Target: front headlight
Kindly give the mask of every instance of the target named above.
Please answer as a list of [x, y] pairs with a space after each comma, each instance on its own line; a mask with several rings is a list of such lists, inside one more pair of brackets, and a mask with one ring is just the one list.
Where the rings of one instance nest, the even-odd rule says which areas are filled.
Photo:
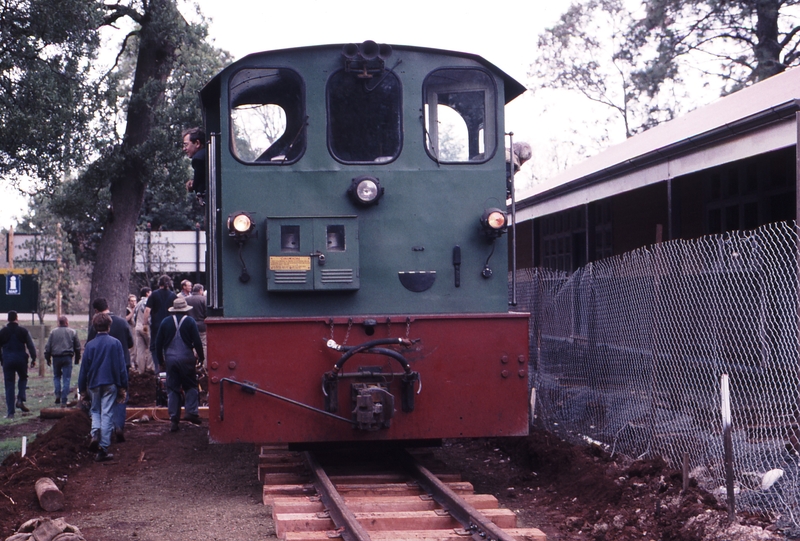
[[242, 241], [251, 236], [255, 229], [255, 225], [250, 215], [246, 212], [241, 211], [232, 214], [228, 217], [227, 224], [229, 232], [229, 236], [236, 238], [238, 241]]
[[496, 238], [502, 235], [506, 231], [508, 224], [507, 214], [501, 210], [496, 208], [492, 208], [484, 211], [484, 212], [480, 220], [484, 232], [491, 238]]
[[243, 213], [234, 216], [229, 227], [234, 231], [238, 233], [245, 233], [249, 231], [252, 226], [252, 222], [249, 216]]
[[362, 176], [353, 179], [347, 193], [355, 203], [364, 206], [376, 205], [385, 191], [380, 185], [380, 181], [375, 177], [367, 176]]

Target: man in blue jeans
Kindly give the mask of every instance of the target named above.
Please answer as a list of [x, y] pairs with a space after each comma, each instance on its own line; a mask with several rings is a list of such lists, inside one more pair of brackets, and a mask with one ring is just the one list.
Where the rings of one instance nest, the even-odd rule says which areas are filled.
[[[99, 297], [93, 301], [92, 305], [96, 312], [108, 314], [111, 318], [111, 323], [109, 335], [119, 340], [123, 347], [124, 358], [126, 367], [131, 368], [130, 349], [134, 344], [131, 330], [125, 319], [110, 312], [106, 298]], [[117, 443], [125, 442], [124, 427], [126, 419], [127, 396], [124, 401], [117, 403], [114, 408], [113, 421], [114, 419], [114, 432]], [[92, 326], [88, 331], [86, 344], [90, 342], [96, 337], [96, 332]]]
[[[13, 418], [15, 413], [15, 407], [26, 413], [30, 410], [23, 404], [26, 400], [28, 357], [26, 347], [31, 357], [31, 368], [35, 367], [36, 351], [30, 333], [18, 324], [18, 313], [12, 310], [8, 312], [8, 324], [0, 332], [0, 363], [3, 369], [7, 410], [6, 418]], [[18, 391], [15, 403], [15, 382], [17, 375], [19, 376]]]
[[80, 363], [81, 345], [75, 330], [69, 328], [68, 318], [61, 315], [58, 319], [58, 327], [51, 332], [45, 347], [44, 355], [48, 366], [53, 366], [53, 376], [55, 399], [55, 404], [60, 404], [62, 408], [67, 406], [71, 382], [72, 364], [73, 356], [76, 365]]
[[114, 428], [112, 416], [115, 404], [123, 402], [127, 396], [128, 374], [122, 345], [119, 340], [109, 335], [112, 321], [110, 314], [101, 312], [93, 317], [92, 324], [97, 334], [93, 340], [86, 345], [78, 381], [79, 389], [82, 394], [88, 393], [91, 398], [92, 438], [89, 449], [97, 453], [95, 460], [99, 462], [110, 460], [114, 457], [108, 451], [111, 441], [111, 435]]

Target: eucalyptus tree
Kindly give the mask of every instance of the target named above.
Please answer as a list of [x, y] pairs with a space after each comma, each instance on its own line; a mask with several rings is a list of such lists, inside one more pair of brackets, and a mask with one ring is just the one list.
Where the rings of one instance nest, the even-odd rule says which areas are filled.
[[[230, 57], [207, 44], [205, 22], [189, 23], [182, 17], [175, 0], [124, 0], [108, 3], [96, 0], [0, 0], [0, 142], [0, 173], [6, 182], [15, 182], [46, 196], [37, 198], [33, 213], [55, 213], [80, 255], [94, 261], [91, 297], [105, 296], [115, 311], [123, 309], [133, 264], [134, 232], [138, 224], [177, 229], [191, 228], [203, 218], [183, 187], [189, 172], [179, 146], [181, 129], [201, 123], [197, 91]], [[101, 29], [128, 28], [110, 72], [98, 75], [96, 68]]]

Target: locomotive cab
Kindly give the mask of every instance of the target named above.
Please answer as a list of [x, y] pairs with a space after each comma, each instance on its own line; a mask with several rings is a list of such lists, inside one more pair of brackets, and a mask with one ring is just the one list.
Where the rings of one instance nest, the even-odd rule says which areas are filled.
[[410, 440], [526, 434], [528, 429], [527, 314], [508, 313], [507, 244], [498, 240], [507, 226], [503, 106], [525, 88], [480, 57], [457, 52], [366, 43], [260, 52], [232, 64], [213, 79], [201, 93], [209, 142], [208, 247], [210, 316], [208, 324], [210, 433], [213, 440], [294, 443], [331, 441]]

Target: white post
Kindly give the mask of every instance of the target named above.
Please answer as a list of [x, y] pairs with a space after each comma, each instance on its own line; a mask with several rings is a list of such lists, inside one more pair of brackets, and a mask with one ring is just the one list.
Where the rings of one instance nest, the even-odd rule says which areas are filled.
[[728, 507], [729, 522], [734, 522], [735, 518], [734, 470], [733, 468], [732, 427], [731, 402], [730, 397], [729, 378], [727, 374], [722, 374], [720, 383], [721, 389], [721, 411], [723, 427], [724, 456]]

